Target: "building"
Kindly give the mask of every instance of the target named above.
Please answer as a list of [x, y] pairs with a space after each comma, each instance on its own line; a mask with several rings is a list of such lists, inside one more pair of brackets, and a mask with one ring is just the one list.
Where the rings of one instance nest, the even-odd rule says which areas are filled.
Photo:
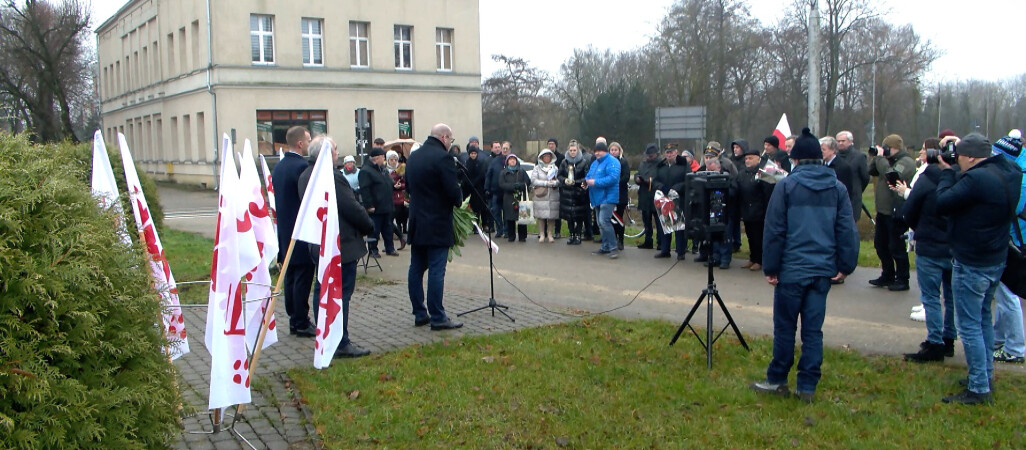
[[366, 140], [404, 138], [425, 139], [432, 125], [445, 121], [460, 136], [480, 135], [482, 129], [479, 9], [479, 0], [342, 0], [327, 2], [300, 2], [281, 0], [131, 0], [96, 30], [103, 133], [108, 144], [115, 144], [117, 132], [124, 133], [137, 163], [146, 171], [165, 179], [214, 187], [221, 133], [233, 135], [235, 150], [241, 153], [244, 139], [250, 139], [261, 154], [272, 155], [284, 145], [286, 128], [295, 125], [306, 125], [314, 135], [328, 133], [338, 142], [341, 154], [355, 154], [357, 146], [356, 109], [367, 108], [370, 127]]

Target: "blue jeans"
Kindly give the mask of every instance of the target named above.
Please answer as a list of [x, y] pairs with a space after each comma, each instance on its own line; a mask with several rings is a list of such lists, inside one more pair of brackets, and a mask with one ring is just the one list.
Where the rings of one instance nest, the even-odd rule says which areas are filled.
[[1023, 316], [1020, 298], [1010, 291], [1002, 282], [995, 293], [994, 324], [994, 343], [995, 349], [1003, 347], [1006, 352], [1014, 356], [1022, 357], [1026, 351], [1026, 339], [1024, 335]]
[[989, 393], [989, 381], [993, 375], [993, 355], [994, 331], [992, 315], [992, 300], [1004, 268], [1004, 263], [995, 266], [979, 267], [964, 265], [956, 259], [952, 266], [952, 287], [956, 309], [958, 333], [961, 337], [968, 367], [969, 390], [975, 393]]
[[[444, 279], [447, 261], [448, 247], [441, 247], [412, 245], [411, 250], [411, 260], [408, 275], [408, 289], [414, 315], [417, 320], [429, 318], [431, 323], [441, 323], [447, 320], [443, 304]], [[428, 272], [427, 289], [427, 305], [425, 309], [424, 272]]]
[[[954, 339], [958, 336], [955, 327], [953, 298], [951, 289], [952, 263], [950, 258], [927, 257], [916, 254], [916, 268], [918, 284], [921, 293], [920, 297], [926, 314], [927, 341], [936, 344], [943, 344], [944, 339]], [[943, 312], [940, 296], [943, 295]]]
[[489, 203], [489, 207], [494, 221], [496, 235], [504, 235], [506, 230], [503, 218], [502, 199], [502, 195], [492, 195]]
[[604, 251], [617, 251], [617, 241], [611, 219], [613, 210], [617, 206], [614, 204], [604, 203], [599, 205], [597, 212], [597, 218], [598, 224], [601, 234], [601, 245], [600, 249]]
[[791, 367], [794, 361], [795, 338], [799, 317], [801, 318], [801, 337], [802, 341], [801, 354], [797, 368], [797, 391], [803, 393], [814, 393], [821, 375], [821, 366], [823, 357], [822, 328], [825, 316], [826, 297], [831, 287], [829, 277], [816, 277], [795, 283], [779, 283], [774, 290], [774, 319], [773, 357], [767, 369], [767, 381], [776, 384], [786, 384]]

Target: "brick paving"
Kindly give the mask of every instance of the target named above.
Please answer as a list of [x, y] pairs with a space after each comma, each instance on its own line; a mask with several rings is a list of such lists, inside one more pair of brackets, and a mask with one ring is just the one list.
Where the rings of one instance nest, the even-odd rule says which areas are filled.
[[[465, 325], [462, 329], [447, 331], [430, 331], [429, 327], [414, 327], [405, 283], [377, 282], [360, 279], [351, 302], [350, 334], [353, 342], [376, 353], [385, 352], [417, 344], [427, 344], [447, 338], [504, 332], [560, 322], [568, 318], [526, 302], [509, 302], [509, 313], [517, 322], [512, 322], [497, 312], [494, 319], [488, 309], [459, 318]], [[286, 372], [290, 367], [312, 366], [314, 339], [289, 336], [287, 330], [279, 335], [279, 342], [262, 352], [252, 386], [252, 403], [247, 405], [243, 414], [235, 424], [235, 429], [256, 448], [279, 449], [318, 449], [323, 445], [313, 427], [310, 414]], [[180, 449], [241, 449], [248, 448], [239, 438], [227, 431], [214, 434], [194, 434], [211, 428], [206, 409], [209, 387], [210, 357], [203, 344], [206, 308], [189, 308], [184, 312], [191, 335], [191, 353], [175, 361], [184, 403], [183, 430], [173, 447]], [[447, 288], [445, 301], [448, 314], [455, 319], [455, 313], [486, 305], [488, 300], [471, 293]], [[278, 323], [288, 323], [283, 304], [279, 299], [276, 309]], [[350, 360], [336, 360], [333, 364], [358, 364], [360, 359]], [[226, 426], [233, 419], [226, 417]]]

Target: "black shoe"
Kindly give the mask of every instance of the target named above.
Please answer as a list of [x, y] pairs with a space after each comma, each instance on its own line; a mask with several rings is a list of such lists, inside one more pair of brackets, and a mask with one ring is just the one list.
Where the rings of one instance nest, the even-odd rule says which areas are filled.
[[356, 358], [366, 356], [370, 354], [370, 351], [359, 347], [355, 345], [350, 342], [344, 346], [337, 349], [332, 357], [337, 358]]
[[582, 239], [584, 241], [594, 241], [593, 236], [588, 235], [584, 235]]
[[638, 244], [637, 247], [639, 249], [653, 249], [654, 247], [652, 243], [640, 243], [642, 244]]
[[908, 353], [904, 355], [904, 360], [912, 362], [925, 362], [944, 361], [944, 344], [936, 344], [926, 341], [920, 345], [920, 350], [916, 353]]
[[370, 257], [377, 259], [379, 259], [381, 255], [380, 254], [378, 251], [371, 251], [370, 253]]
[[618, 250], [614, 250], [610, 252], [606, 255], [611, 259], [616, 259], [620, 256], [620, 252]]
[[988, 404], [992, 403], [992, 397], [990, 392], [986, 393], [975, 393], [967, 389], [966, 389], [959, 393], [946, 397], [941, 400], [945, 403], [957, 403], [969, 405], [984, 404]]
[[887, 288], [890, 291], [909, 291], [910, 287], [907, 280], [905, 281], [897, 281], [889, 285]]
[[720, 269], [725, 270], [730, 268], [730, 263], [721, 263], [719, 266]]
[[685, 258], [685, 254], [678, 254], [677, 256], [677, 260], [680, 261], [685, 261], [686, 257]]
[[600, 249], [592, 251], [592, 254], [597, 255], [607, 255], [611, 253], [611, 251], [607, 250]]
[[755, 391], [762, 394], [778, 395], [784, 397], [790, 396], [790, 391], [786, 383], [780, 384], [769, 383], [767, 379], [762, 381], [756, 382], [750, 384], [750, 388]]
[[520, 242], [526, 242], [526, 237], [522, 237], [517, 240]]
[[560, 239], [562, 238], [561, 234], [557, 232], [553, 235], [553, 239]]
[[516, 242], [516, 238], [514, 237], [511, 237], [506, 240], [510, 243], [512, 243]]
[[842, 279], [838, 280], [834, 279], [831, 279], [830, 282], [831, 285], [837, 285], [844, 284], [844, 280]]
[[878, 287], [887, 287], [894, 284], [895, 280], [893, 278], [882, 276], [881, 275], [878, 279], [869, 280], [869, 284]]
[[505, 234], [501, 232], [499, 232], [494, 236], [496, 239], [505, 237]]
[[796, 391], [794, 394], [795, 398], [804, 403], [809, 404], [814, 403], [815, 392], [800, 392]]
[[425, 317], [426, 318], [415, 318], [415, 320], [414, 325], [417, 327], [421, 327], [429, 324], [430, 323], [430, 319]]
[[944, 353], [944, 357], [954, 357], [954, 339], [945, 338], [943, 339], [944, 343], [943, 345]]
[[696, 262], [701, 262], [699, 263], [707, 262], [708, 260], [708, 256], [700, 255], [693, 260]]
[[622, 241], [619, 241], [617, 245], [617, 250], [621, 250], [620, 251], [624, 250], [624, 246]]
[[396, 251], [393, 251], [391, 252], [386, 252], [386, 255], [396, 257], [401, 255]]
[[433, 331], [455, 329], [463, 327], [463, 323], [452, 320], [448, 318], [444, 322], [438, 323], [432, 323], [429, 328]]
[[659, 259], [665, 258], [669, 258], [670, 257], [670, 253], [668, 252], [661, 252], [654, 255], [654, 258]]
[[303, 327], [290, 328], [290, 334], [299, 337], [316, 337], [316, 327], [312, 324], [308, 324], [307, 326]]

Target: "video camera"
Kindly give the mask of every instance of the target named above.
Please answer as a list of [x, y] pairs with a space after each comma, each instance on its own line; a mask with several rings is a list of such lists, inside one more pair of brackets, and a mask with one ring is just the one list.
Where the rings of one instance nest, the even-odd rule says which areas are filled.
[[685, 230], [689, 238], [711, 241], [725, 233], [728, 217], [727, 211], [730, 183], [728, 175], [720, 172], [703, 171], [705, 172], [689, 173], [685, 179], [685, 193], [683, 208], [686, 226]]

